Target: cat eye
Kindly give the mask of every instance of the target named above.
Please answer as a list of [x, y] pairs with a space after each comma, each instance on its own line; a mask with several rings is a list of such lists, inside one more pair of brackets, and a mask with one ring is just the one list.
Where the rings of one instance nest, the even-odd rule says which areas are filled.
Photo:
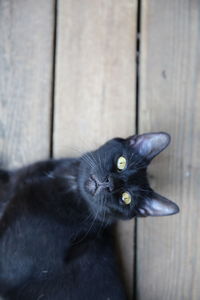
[[124, 192], [122, 195], [122, 201], [127, 205], [129, 205], [131, 203], [132, 199], [132, 198], [129, 192]]
[[127, 165], [127, 162], [125, 157], [121, 156], [120, 156], [117, 161], [117, 167], [119, 171], [120, 169], [120, 171], [125, 169]]

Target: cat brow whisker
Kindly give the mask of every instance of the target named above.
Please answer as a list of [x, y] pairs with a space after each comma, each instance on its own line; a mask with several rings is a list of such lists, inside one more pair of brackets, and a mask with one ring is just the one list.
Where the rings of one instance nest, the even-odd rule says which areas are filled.
[[146, 166], [146, 163], [142, 160], [144, 159], [140, 157], [140, 158], [136, 160], [129, 164], [131, 165], [128, 166], [133, 167], [133, 166], [136, 167], [138, 169], [142, 168]]
[[149, 193], [149, 191], [150, 190], [146, 189], [139, 188], [139, 191], [145, 192]]

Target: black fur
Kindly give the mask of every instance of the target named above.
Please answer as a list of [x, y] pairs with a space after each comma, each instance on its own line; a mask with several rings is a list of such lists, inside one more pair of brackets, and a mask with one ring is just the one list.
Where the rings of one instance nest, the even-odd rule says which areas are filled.
[[[178, 211], [177, 206], [165, 198], [155, 194], [149, 186], [146, 174], [146, 169], [151, 159], [168, 145], [168, 141], [157, 143], [155, 149], [155, 137], [154, 135], [149, 147], [149, 136], [142, 135], [131, 137], [127, 139], [113, 139], [95, 151], [85, 154], [81, 158], [73, 159], [51, 160], [37, 163], [21, 169], [9, 172], [0, 170], [0, 294], [9, 300], [24, 299], [30, 299], [37, 300], [41, 299], [60, 300], [68, 299], [123, 300], [126, 296], [117, 265], [113, 247], [112, 235], [109, 226], [119, 219], [129, 219], [135, 216], [160, 215], [172, 214]], [[127, 169], [119, 172], [116, 167], [117, 158], [123, 155], [128, 160]], [[123, 191], [128, 191], [132, 196], [132, 204], [126, 205], [122, 200]]]

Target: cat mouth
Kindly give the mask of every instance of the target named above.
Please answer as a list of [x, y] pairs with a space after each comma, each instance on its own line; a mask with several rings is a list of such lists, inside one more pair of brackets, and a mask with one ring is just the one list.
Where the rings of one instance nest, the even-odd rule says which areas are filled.
[[87, 181], [86, 182], [86, 186], [85, 184], [86, 189], [90, 194], [95, 195], [95, 193], [97, 189], [97, 184], [93, 177], [91, 175]]
[[87, 181], [85, 186], [87, 191], [94, 196], [100, 193], [102, 190], [107, 189], [111, 192], [113, 189], [113, 182], [110, 177], [106, 178], [102, 183], [95, 175], [91, 175]]

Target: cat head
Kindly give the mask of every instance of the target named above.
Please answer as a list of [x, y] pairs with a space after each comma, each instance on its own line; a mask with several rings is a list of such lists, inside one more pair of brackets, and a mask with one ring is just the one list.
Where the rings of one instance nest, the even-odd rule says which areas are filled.
[[116, 138], [109, 141], [95, 151], [87, 153], [82, 156], [80, 170], [79, 183], [81, 194], [88, 203], [94, 214], [96, 219], [106, 220], [107, 219], [111, 221], [118, 219], [129, 219], [135, 216], [139, 216], [143, 217], [150, 216], [162, 216], [171, 215], [179, 212], [178, 206], [171, 201], [153, 191], [149, 184], [147, 176], [147, 168], [152, 159], [168, 146], [170, 142], [170, 136], [166, 133], [161, 132], [159, 133], [151, 133], [131, 136], [126, 139]]

